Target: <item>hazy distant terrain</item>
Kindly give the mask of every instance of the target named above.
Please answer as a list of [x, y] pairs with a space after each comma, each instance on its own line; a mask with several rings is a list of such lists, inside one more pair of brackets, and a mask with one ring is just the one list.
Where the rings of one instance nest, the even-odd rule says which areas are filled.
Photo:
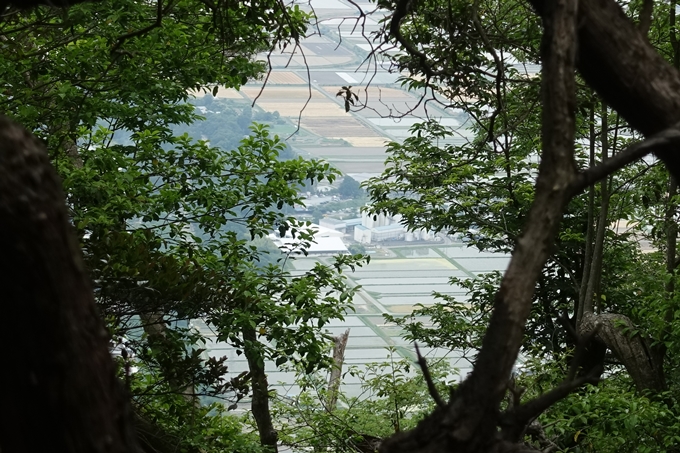
[[[266, 80], [251, 82], [240, 90], [220, 90], [216, 94], [216, 101], [227, 101], [238, 110], [256, 101], [252, 113], [253, 120], [268, 123], [298, 153], [306, 157], [325, 158], [345, 174], [377, 174], [384, 170], [385, 144], [390, 141], [399, 141], [408, 136], [410, 127], [416, 122], [427, 119], [437, 119], [447, 126], [459, 128], [460, 137], [453, 140], [462, 143], [471, 136], [465, 115], [458, 111], [443, 108], [433, 102], [422, 102], [418, 94], [408, 92], [398, 83], [399, 74], [391, 73], [375, 60], [367, 59], [371, 48], [370, 33], [378, 28], [379, 12], [357, 22], [358, 12], [355, 7], [337, 0], [315, 0], [313, 5], [320, 22], [292, 55], [288, 49], [282, 54], [268, 56], [273, 68]], [[214, 130], [202, 135], [218, 147], [226, 135], [233, 136], [243, 132], [230, 122], [225, 122], [223, 131]], [[350, 84], [359, 97], [359, 104], [346, 113], [342, 98], [335, 96], [339, 89]], [[263, 120], [264, 112], [276, 116], [276, 121]], [[376, 6], [361, 2], [357, 4], [368, 10]]]

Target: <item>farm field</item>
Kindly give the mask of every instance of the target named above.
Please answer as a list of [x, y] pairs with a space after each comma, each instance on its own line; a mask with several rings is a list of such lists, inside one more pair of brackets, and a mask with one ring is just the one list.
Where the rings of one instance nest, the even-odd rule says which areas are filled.
[[[389, 248], [391, 257], [372, 259], [369, 264], [348, 275], [354, 285], [362, 285], [353, 302], [355, 311], [347, 314], [344, 320], [337, 320], [330, 323], [327, 330], [330, 335], [338, 335], [350, 328], [350, 333], [346, 353], [346, 364], [362, 367], [369, 363], [385, 361], [388, 355], [387, 348], [394, 347], [400, 357], [415, 359], [415, 347], [401, 338], [401, 329], [385, 321], [381, 314], [409, 315], [417, 304], [430, 305], [436, 301], [432, 294], [434, 290], [454, 296], [461, 302], [465, 302], [467, 297], [463, 288], [447, 283], [450, 277], [470, 278], [479, 273], [478, 269], [483, 269], [483, 273], [504, 270], [510, 260], [507, 255], [478, 252], [461, 244], [443, 246], [427, 245]], [[208, 355], [213, 356], [227, 355], [230, 373], [236, 374], [248, 368], [245, 358], [236, 354], [234, 349], [225, 344], [212, 341], [208, 346]], [[471, 370], [469, 361], [459, 353], [442, 349], [420, 348], [427, 357], [447, 360], [459, 370], [459, 376], [463, 377]], [[278, 370], [272, 362], [267, 367], [270, 381], [280, 393], [293, 395], [300, 390], [293, 385], [294, 374]], [[318, 257], [314, 258], [298, 258], [292, 262], [294, 268], [300, 272], [310, 268], [319, 260], [324, 261], [328, 258]], [[360, 396], [362, 391], [358, 381], [350, 377], [343, 382], [343, 390], [351, 396]], [[202, 323], [196, 320], [195, 324], [200, 330]], [[206, 330], [202, 333], [210, 335]]]

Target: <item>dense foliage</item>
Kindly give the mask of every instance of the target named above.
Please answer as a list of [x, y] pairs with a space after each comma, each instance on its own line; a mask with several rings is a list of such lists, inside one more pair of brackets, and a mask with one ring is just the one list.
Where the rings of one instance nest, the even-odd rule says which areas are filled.
[[[602, 328], [584, 356], [578, 356], [584, 373], [593, 366], [604, 366], [603, 382], [596, 388], [587, 388], [559, 403], [542, 416], [536, 429], [527, 431], [533, 445], [560, 451], [665, 451], [677, 449], [678, 441], [672, 434], [677, 416], [677, 385], [676, 284], [677, 186], [659, 161], [649, 158], [632, 165], [572, 200], [565, 211], [554, 249], [536, 284], [523, 350], [522, 382], [529, 390], [522, 400], [558, 386], [573, 358], [579, 335], [589, 330], [593, 318]], [[464, 110], [471, 118], [477, 138], [464, 146], [440, 145], [456, 133], [432, 121], [415, 126], [409, 139], [389, 146], [388, 170], [365, 185], [373, 199], [372, 212], [400, 213], [410, 228], [425, 228], [467, 237], [469, 244], [482, 250], [513, 252], [533, 202], [540, 148], [539, 74], [525, 73], [527, 65], [540, 64], [540, 25], [523, 2], [460, 2], [420, 2], [402, 19], [399, 34], [385, 26], [404, 53], [382, 55], [405, 72], [404, 84], [442, 94], [432, 101]], [[433, 307], [423, 307], [410, 316], [389, 318], [405, 328], [408, 339], [473, 353], [481, 347], [500, 276], [489, 275], [475, 280], [454, 282], [469, 289], [470, 300], [463, 303], [443, 294]], [[576, 91], [576, 164], [584, 170], [616, 155], [640, 137], [587, 87]], [[678, 61], [675, 25], [675, 5], [655, 3], [649, 38], [676, 66]], [[631, 2], [626, 13], [643, 21], [641, 3]], [[637, 362], [630, 357], [635, 347], [646, 348], [647, 361]]]
[[[452, 415], [445, 426], [470, 426], [471, 440], [461, 434], [451, 442], [473, 452], [475, 446], [517, 442], [550, 451], [677, 451], [679, 344], [677, 278], [677, 182], [653, 157], [637, 161], [568, 199], [557, 237], [552, 248], [534, 287], [531, 310], [526, 322], [521, 362], [511, 380], [492, 392], [470, 379], [463, 384], [489, 400], [476, 408], [450, 381], [450, 372], [440, 363], [424, 367], [429, 374], [414, 376], [410, 362], [375, 364], [359, 377], [374, 399], [340, 397], [341, 406], [327, 404], [328, 389], [315, 371], [332, 365], [323, 326], [346, 313], [356, 289], [345, 283], [343, 272], [363, 263], [362, 255], [349, 255], [294, 275], [286, 265], [288, 259], [265, 238], [273, 230], [294, 235], [303, 253], [312, 237], [305, 224], [285, 213], [301, 202], [302, 187], [338, 177], [327, 163], [294, 158], [269, 127], [249, 123], [257, 119], [277, 126], [277, 115], [264, 116], [245, 105], [221, 105], [218, 114], [209, 95], [203, 99], [205, 123], [189, 94], [238, 87], [267, 69], [253, 55], [300, 40], [310, 17], [297, 7], [266, 0], [251, 3], [107, 0], [81, 3], [62, 10], [48, 6], [7, 14], [0, 23], [1, 104], [6, 112], [44, 140], [64, 183], [71, 222], [79, 237], [99, 305], [120, 356], [119, 374], [133, 397], [142, 442], [149, 451], [243, 451], [275, 450], [279, 441], [299, 448], [372, 451], [380, 439], [416, 426], [423, 417], [436, 422], [447, 409]], [[432, 121], [417, 125], [405, 142], [390, 144], [387, 172], [364, 185], [373, 200], [372, 213], [400, 214], [408, 227], [462, 235], [478, 249], [517, 253], [538, 198], [537, 175], [546, 169], [546, 139], [561, 122], [547, 122], [549, 77], [525, 71], [528, 64], [549, 66], [552, 10], [532, 1], [544, 24], [526, 2], [452, 0], [411, 2], [378, 0], [377, 6], [389, 13], [375, 41], [386, 46], [371, 56], [387, 59], [400, 73], [402, 83], [448, 108], [462, 109], [471, 120], [475, 139], [462, 146], [445, 145], [453, 132]], [[471, 291], [467, 304], [440, 294], [441, 303], [391, 321], [402, 326], [408, 339], [475, 355], [491, 331], [506, 293], [497, 291], [499, 275], [455, 282]], [[580, 79], [574, 94], [575, 157], [568, 162], [580, 176], [624, 152], [639, 134]], [[625, 10], [665, 59], [680, 68], [675, 3], [625, 2]], [[204, 356], [205, 338], [186, 321], [202, 317], [220, 341], [228, 342], [247, 357], [249, 372], [227, 381], [224, 360]], [[296, 368], [302, 388], [316, 390], [277, 404], [273, 420], [264, 362]], [[233, 403], [252, 394], [252, 414], [260, 442], [235, 418], [226, 417], [222, 406], [200, 406], [201, 397], [221, 396]], [[515, 432], [510, 427], [526, 401], [554, 388], [571, 390], [599, 379], [599, 384], [564, 393]], [[347, 198], [362, 193], [356, 182], [347, 176], [338, 190]], [[486, 352], [500, 363], [517, 352]], [[448, 404], [436, 399], [437, 390], [451, 389]]]
[[[361, 255], [340, 257], [329, 266], [319, 264], [307, 271], [291, 275], [287, 257], [266, 238], [271, 231], [290, 232], [299, 240], [294, 253], [307, 248], [312, 237], [305, 224], [284, 213], [303, 203], [300, 193], [305, 184], [334, 179], [338, 174], [325, 162], [295, 158], [280, 139], [264, 125], [250, 125], [255, 118], [275, 124], [275, 116], [260, 118], [246, 105], [227, 107], [204, 123], [189, 94], [239, 86], [260, 75], [267, 67], [253, 56], [299, 38], [309, 19], [297, 6], [284, 7], [277, 2], [210, 6], [200, 1], [142, 2], [129, 0], [85, 3], [62, 10], [46, 6], [13, 14], [0, 23], [2, 54], [0, 62], [4, 91], [0, 99], [5, 111], [45, 140], [53, 163], [62, 177], [72, 221], [80, 239], [99, 308], [113, 337], [112, 346], [120, 361], [120, 373], [132, 395], [140, 422], [139, 437], [148, 449], [195, 451], [257, 451], [259, 442], [254, 442], [237, 419], [226, 416], [223, 409], [198, 406], [198, 397], [217, 396], [232, 404], [247, 396], [264, 403], [264, 411], [257, 412], [258, 423], [268, 423], [268, 397], [264, 361], [273, 360], [278, 366], [291, 361], [310, 372], [328, 365], [327, 338], [322, 335], [326, 322], [344, 316], [355, 291], [344, 282], [343, 270], [363, 264]], [[231, 379], [226, 378], [225, 358], [211, 358], [204, 354], [206, 339], [187, 322], [201, 317], [215, 333], [213, 340], [229, 343], [247, 356], [251, 372]], [[226, 135], [209, 143], [201, 139], [218, 125]], [[262, 434], [267, 428], [260, 427], [261, 443], [274, 447]], [[182, 131], [201, 124], [192, 137]]]

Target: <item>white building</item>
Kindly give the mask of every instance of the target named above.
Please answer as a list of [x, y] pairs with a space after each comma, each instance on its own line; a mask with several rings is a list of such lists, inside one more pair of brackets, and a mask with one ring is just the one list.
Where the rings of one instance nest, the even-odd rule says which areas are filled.
[[[309, 255], [327, 255], [348, 254], [350, 253], [346, 246], [342, 240], [343, 233], [342, 232], [315, 224], [311, 224], [309, 229], [313, 234], [313, 238], [309, 246], [305, 249]], [[299, 251], [301, 254], [301, 241], [299, 237], [293, 238], [289, 230], [284, 237], [280, 237], [278, 232], [271, 233], [269, 237], [274, 243], [278, 247], [285, 252], [291, 252]]]
[[354, 240], [363, 244], [368, 244], [390, 240], [404, 240], [408, 242], [416, 240], [432, 240], [434, 235], [425, 229], [421, 229], [409, 231], [402, 223], [402, 216], [398, 214], [394, 216], [383, 214], [374, 214], [362, 213], [361, 224], [354, 227]]

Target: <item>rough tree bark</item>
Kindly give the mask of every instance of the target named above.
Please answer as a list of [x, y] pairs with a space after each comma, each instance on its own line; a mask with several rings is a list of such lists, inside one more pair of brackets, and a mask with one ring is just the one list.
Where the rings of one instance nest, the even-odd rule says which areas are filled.
[[597, 335], [623, 364], [634, 382], [637, 389], [641, 391], [645, 390], [660, 391], [665, 389], [665, 381], [661, 365], [662, 361], [660, 356], [652, 349], [649, 341], [638, 333], [630, 319], [624, 315], [609, 313], [596, 314], [589, 312], [584, 314], [579, 327], [579, 331], [584, 334], [597, 330]]
[[[577, 0], [557, 0], [551, 2], [546, 14], [543, 52], [543, 151], [536, 187], [536, 195], [523, 232], [518, 240], [510, 263], [494, 301], [494, 310], [479, 354], [472, 372], [447, 404], [439, 404], [436, 410], [412, 431], [397, 434], [383, 442], [380, 452], [440, 452], [451, 451], [464, 452], [511, 451], [516, 449], [518, 434], [528, 422], [523, 405], [516, 409], [517, 417], [501, 414], [499, 409], [523, 339], [524, 327], [531, 305], [533, 291], [541, 271], [551, 252], [565, 206], [572, 194], [571, 185], [577, 174], [573, 155], [574, 139], [574, 55]], [[502, 421], [505, 426], [503, 430], [497, 429]]]
[[77, 243], [69, 221], [59, 178], [49, 162], [46, 151], [40, 142], [20, 126], [0, 116], [0, 296], [5, 322], [0, 332], [0, 339], [4, 346], [3, 371], [0, 375], [0, 387], [4, 390], [0, 399], [0, 449], [3, 453], [20, 452], [134, 452], [136, 448], [129, 409], [125, 401], [124, 392], [115, 375], [115, 366], [108, 350], [108, 333], [96, 313], [93, 297]]
[[327, 408], [330, 412], [336, 408], [344, 360], [344, 354], [346, 347], [350, 330], [348, 329], [342, 334], [333, 338], [334, 343], [333, 354], [333, 366], [330, 373], [328, 388]]
[[264, 357], [257, 339], [257, 334], [255, 328], [251, 327], [244, 327], [242, 332], [244, 340], [244, 354], [247, 360], [251, 376], [252, 394], [251, 410], [257, 425], [261, 445], [268, 451], [274, 453], [278, 452], [278, 433], [274, 427], [269, 406], [269, 387], [264, 362]]
[[[666, 62], [649, 43], [646, 37], [625, 14], [614, 0], [589, 0], [579, 2], [578, 19], [578, 47], [577, 68], [587, 83], [591, 87], [634, 128], [649, 136], [674, 127], [680, 122], [680, 75], [676, 69]], [[662, 147], [656, 152], [676, 178], [680, 178], [680, 156], [675, 147]], [[545, 17], [546, 6], [550, 0], [529, 0], [541, 17]]]
[[[524, 325], [531, 303], [531, 292], [554, 239], [563, 206], [571, 196], [648, 152], [654, 151], [676, 177], [680, 176], [680, 155], [676, 149], [680, 135], [676, 126], [680, 120], [680, 78], [677, 71], [663, 60], [613, 0], [592, 0], [579, 2], [577, 23], [574, 19], [575, 3], [567, 0], [529, 0], [545, 22], [545, 42], [553, 42], [552, 50], [543, 55], [544, 78], [543, 155], [536, 190], [536, 196], [525, 230], [518, 243], [494, 304], [494, 312], [474, 370], [448, 404], [439, 404], [433, 413], [413, 431], [399, 434], [383, 442], [381, 452], [516, 451], [519, 447], [511, 442], [521, 440], [520, 422], [529, 420], [581, 383], [588, 378], [568, 379], [564, 384], [509, 414], [499, 415], [499, 404], [521, 343]], [[577, 175], [571, 158], [572, 118], [569, 113], [573, 100], [569, 94], [571, 82], [569, 50], [574, 41], [579, 42], [577, 66], [586, 81], [635, 128], [651, 137], [642, 145], [633, 147], [608, 162]], [[398, 18], [392, 22], [390, 29], [398, 29]]]

